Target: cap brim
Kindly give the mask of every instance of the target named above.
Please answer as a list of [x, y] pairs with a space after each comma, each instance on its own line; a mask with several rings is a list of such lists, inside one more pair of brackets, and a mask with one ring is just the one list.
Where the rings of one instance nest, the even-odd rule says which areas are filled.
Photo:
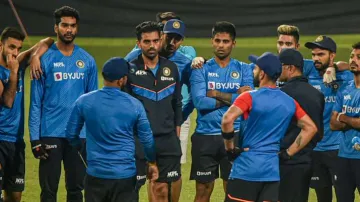
[[248, 57], [249, 61], [253, 62], [252, 63], [256, 64], [256, 62], [259, 57], [255, 55], [251, 55], [249, 56]]
[[168, 34], [172, 33], [180, 35], [183, 39], [184, 37], [184, 35], [182, 33], [174, 31], [163, 31], [163, 33], [167, 34], [170, 33]]
[[314, 42], [307, 42], [306, 44], [305, 42], [305, 47], [309, 49], [319, 48], [324, 49], [328, 50], [327, 49], [327, 48], [324, 47], [318, 43]]

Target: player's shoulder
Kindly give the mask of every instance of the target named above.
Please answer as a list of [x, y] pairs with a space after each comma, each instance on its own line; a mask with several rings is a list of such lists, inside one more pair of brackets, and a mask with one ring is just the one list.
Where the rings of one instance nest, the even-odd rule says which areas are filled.
[[95, 90], [90, 92], [89, 92], [82, 95], [76, 100], [77, 105], [83, 105], [81, 104], [86, 103], [91, 100], [97, 100], [96, 98], [98, 95], [100, 90]]
[[9, 79], [10, 71], [10, 70], [6, 68], [1, 65], [0, 66], [0, 80], [3, 80], [4, 81]]
[[188, 58], [185, 54], [179, 51], [176, 51], [175, 54], [176, 58], [181, 61], [183, 62], [181, 63], [185, 63], [185, 64], [193, 62], [192, 61], [192, 60]]
[[172, 61], [163, 57], [159, 56], [159, 60], [161, 67], [167, 67], [171, 69], [175, 69], [173, 70], [177, 69], [177, 65]]
[[138, 57], [142, 52], [143, 51], [139, 48], [135, 48], [129, 52], [125, 57], [124, 59], [128, 61], [129, 62], [134, 60], [138, 58]]
[[90, 61], [94, 61], [95, 63], [95, 60], [93, 56], [84, 49], [79, 46], [75, 45], [75, 48], [77, 48], [77, 53], [83, 57], [83, 58], [88, 60]]
[[56, 54], [60, 54], [60, 52], [58, 48], [57, 48], [55, 43], [53, 43], [48, 49], [41, 57], [42, 60], [45, 61], [50, 57], [52, 56], [53, 58]]
[[190, 46], [180, 46], [178, 50], [180, 52], [184, 54], [184, 56], [185, 56], [189, 59], [191, 60], [195, 58], [196, 56], [196, 51], [194, 47]]

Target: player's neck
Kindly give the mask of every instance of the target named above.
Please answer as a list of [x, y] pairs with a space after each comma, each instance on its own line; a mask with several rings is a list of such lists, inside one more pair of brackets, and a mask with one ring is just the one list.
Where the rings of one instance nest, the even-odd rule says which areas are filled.
[[71, 56], [73, 52], [75, 46], [73, 42], [69, 44], [66, 44], [64, 43], [60, 40], [59, 39], [56, 43], [56, 45], [59, 50], [63, 55], [67, 56]]
[[354, 80], [356, 88], [360, 88], [360, 74], [356, 75], [354, 75]]
[[3, 57], [2, 58], [2, 53], [0, 53], [0, 65], [7, 68], [7, 64]]
[[227, 67], [228, 63], [229, 65], [230, 60], [230, 56], [227, 57], [223, 59], [218, 58], [220, 57], [215, 56], [215, 60], [218, 65], [222, 68]]
[[152, 69], [155, 68], [159, 60], [159, 56], [154, 57], [153, 59], [149, 58], [144, 55], [142, 55], [142, 56], [144, 63], [145, 66]]
[[260, 81], [259, 85], [260, 89], [262, 87], [270, 87], [275, 88], [276, 87], [276, 83], [272, 82], [274, 81], [269, 81], [264, 80]]

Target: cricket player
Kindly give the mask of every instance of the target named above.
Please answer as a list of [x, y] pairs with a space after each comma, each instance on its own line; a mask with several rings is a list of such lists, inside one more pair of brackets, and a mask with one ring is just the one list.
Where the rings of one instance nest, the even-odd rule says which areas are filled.
[[80, 131], [86, 123], [86, 140], [87, 160], [88, 164], [85, 185], [85, 202], [111, 202], [132, 201], [134, 196], [134, 190], [136, 182], [135, 152], [134, 129], [140, 141], [144, 147], [145, 156], [148, 162], [148, 174], [149, 178], [153, 183], [158, 177], [158, 170], [156, 164], [155, 148], [154, 141], [149, 122], [146, 116], [145, 110], [140, 101], [126, 93], [121, 91], [121, 88], [126, 85], [129, 68], [129, 64], [123, 58], [112, 58], [103, 65], [102, 73], [104, 80], [104, 87], [100, 90], [94, 91], [81, 96], [76, 101], [69, 120], [66, 131], [66, 136], [72, 146], [76, 148], [81, 148], [82, 144], [80, 137]]
[[[79, 14], [77, 10], [68, 6], [64, 6], [54, 11], [55, 23], [54, 28], [57, 35], [57, 40], [41, 58], [41, 65], [43, 74], [39, 80], [32, 80], [31, 85], [31, 91], [29, 121], [30, 138], [32, 151], [35, 158], [40, 159], [39, 170], [39, 178], [41, 190], [41, 201], [56, 201], [59, 180], [61, 172], [61, 163], [63, 160], [64, 165], [67, 194], [67, 201], [82, 201], [83, 182], [85, 174], [85, 168], [77, 150], [71, 147], [65, 137], [65, 128], [75, 101], [83, 94], [90, 92], [98, 88], [97, 68], [94, 58], [83, 49], [73, 43], [78, 31], [79, 20]], [[82, 131], [81, 136], [82, 140], [85, 141], [85, 131]], [[85, 150], [80, 154], [86, 159]]]
[[[250, 67], [246, 64], [230, 57], [232, 50], [235, 46], [236, 42], [236, 30], [234, 24], [227, 22], [217, 22], [212, 29], [212, 42], [215, 56], [206, 63], [202, 69], [194, 69], [190, 77], [191, 89], [191, 93], [195, 107], [197, 110], [197, 124], [195, 132], [192, 136], [192, 162], [190, 179], [196, 181], [196, 195], [194, 201], [201, 202], [209, 201], [214, 187], [214, 182], [219, 176], [219, 166], [220, 168], [220, 177], [223, 179], [224, 191], [226, 190], [226, 184], [231, 168], [231, 164], [226, 154], [221, 133], [221, 120], [223, 115], [239, 94], [245, 91], [253, 89], [253, 76]], [[237, 119], [235, 125], [235, 132], [238, 132], [240, 128], [240, 119]]]
[[336, 54], [336, 43], [328, 36], [321, 35], [316, 38], [314, 42], [307, 42], [304, 47], [311, 49], [313, 62], [316, 68], [311, 71], [308, 77], [309, 83], [321, 92], [322, 92], [325, 98], [325, 106], [323, 115], [324, 125], [324, 135], [321, 141], [317, 143], [313, 153], [313, 175], [312, 175], [310, 187], [315, 189], [317, 195], [318, 201], [332, 202], [332, 185], [337, 193], [338, 185], [337, 181], [339, 160], [338, 154], [339, 144], [341, 135], [341, 131], [330, 131], [330, 121], [331, 115], [336, 99], [336, 94], [348, 85], [348, 81], [352, 79], [353, 75], [348, 71], [338, 72], [336, 75], [336, 82], [333, 82], [332, 85], [325, 85], [323, 81], [323, 75], [328, 67], [334, 66], [333, 65]]
[[[282, 66], [277, 56], [267, 52], [259, 57], [251, 56], [249, 58], [256, 66], [254, 70], [254, 79], [259, 81], [260, 89], [242, 93], [224, 115], [222, 121], [222, 135], [224, 140], [226, 151], [234, 155], [234, 161], [228, 183], [227, 192], [225, 201], [269, 201], [274, 202], [278, 201], [279, 177], [279, 158], [289, 158], [303, 148], [313, 137], [317, 131], [315, 124], [299, 105], [296, 101], [276, 87], [276, 82], [282, 71]], [[285, 150], [279, 151], [280, 146], [279, 144], [280, 140], [284, 135], [288, 127], [290, 122], [294, 118], [297, 120], [298, 124], [302, 129], [291, 146]], [[248, 121], [245, 129], [243, 142], [240, 148], [247, 148], [245, 152], [241, 153], [242, 149], [234, 148], [234, 137], [236, 128], [233, 123], [243, 114]]]
[[129, 93], [142, 102], [145, 108], [155, 140], [157, 165], [159, 169], [159, 177], [157, 181], [149, 184], [148, 192], [150, 201], [168, 201], [179, 202], [182, 181], [180, 165], [181, 150], [179, 138], [180, 134], [180, 126], [182, 121], [181, 86], [179, 71], [176, 64], [164, 58], [159, 56], [160, 46], [161, 29], [156, 22], [147, 21], [140, 24], [136, 27], [137, 43], [143, 52], [137, 59], [130, 61], [133, 66], [129, 71], [127, 90]]
[[1, 34], [0, 49], [0, 122], [0, 191], [4, 191], [4, 196], [1, 195], [0, 201], [15, 202], [20, 202], [25, 182], [25, 143], [23, 139], [24, 133], [24, 78], [25, 70], [30, 61], [30, 56], [45, 52], [53, 42], [50, 38], [46, 38], [31, 48], [20, 53], [25, 36], [18, 29], [11, 27], [6, 27]]
[[[323, 114], [325, 102], [323, 94], [315, 88], [309, 84], [307, 79], [302, 75], [304, 62], [303, 57], [300, 52], [295, 49], [289, 48], [291, 49], [282, 49], [279, 55], [279, 59], [282, 64], [282, 73], [278, 80], [285, 83], [280, 89], [298, 102], [301, 107], [313, 121], [319, 130], [313, 139], [299, 152], [289, 159], [280, 159], [280, 178], [279, 201], [284, 202], [308, 202], [309, 188], [312, 172], [312, 152], [318, 141], [320, 141], [323, 135], [324, 128], [323, 123]], [[280, 150], [285, 150], [293, 143], [301, 130], [297, 125], [296, 120], [291, 120], [290, 125], [280, 143]]]
[[[159, 55], [168, 59], [176, 64], [180, 72], [182, 89], [181, 93], [183, 97], [182, 101], [183, 121], [184, 121], [181, 126], [180, 137], [182, 153], [181, 162], [182, 164], [186, 163], [186, 157], [188, 137], [190, 125], [190, 118], [189, 116], [192, 112], [194, 108], [190, 95], [190, 80], [189, 82], [191, 71], [191, 60], [187, 58], [184, 54], [179, 51], [179, 49], [185, 37], [185, 24], [180, 20], [172, 19], [167, 21], [163, 27], [163, 34], [161, 38], [162, 43], [161, 48]], [[131, 54], [129, 53], [126, 58], [129, 62], [135, 59], [141, 54], [141, 49], [133, 50]]]
[[341, 131], [340, 136], [341, 136], [340, 140], [338, 166], [339, 171], [337, 175], [337, 181], [338, 185], [337, 190], [337, 198], [339, 202], [354, 202], [354, 192], [357, 187], [360, 194], [360, 152], [355, 150], [353, 147], [352, 139], [355, 137], [360, 137], [359, 129], [360, 129], [360, 85], [360, 41], [352, 46], [349, 62], [350, 66], [350, 70], [353, 74], [353, 79], [343, 90], [338, 92], [335, 104], [334, 105], [330, 124], [331, 130]]

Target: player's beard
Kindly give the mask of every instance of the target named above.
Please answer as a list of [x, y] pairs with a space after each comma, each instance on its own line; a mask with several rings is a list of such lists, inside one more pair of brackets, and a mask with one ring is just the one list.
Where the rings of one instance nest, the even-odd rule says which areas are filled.
[[356, 76], [360, 75], [360, 71], [358, 69], [358, 65], [354, 62], [353, 61], [350, 65], [350, 71]]
[[259, 73], [255, 75], [254, 76], [254, 80], [253, 81], [254, 87], [259, 87], [260, 85], [260, 77], [259, 79], [260, 75]]
[[[147, 49], [149, 50], [143, 51], [144, 56], [151, 60], [152, 60], [157, 57], [158, 53], [156, 50], [157, 49], [151, 48]], [[151, 51], [155, 51], [155, 53], [148, 53]]]
[[[330, 63], [330, 58], [329, 58], [326, 63], [322, 63], [318, 61], [316, 61], [315, 60], [314, 65], [318, 71], [322, 71], [328, 68]], [[321, 65], [319, 67], [315, 65], [317, 64]]]
[[[61, 41], [62, 42], [65, 44], [71, 44], [74, 40], [76, 37], [76, 35], [74, 34], [67, 34], [63, 35], [59, 34], [59, 38]], [[71, 35], [72, 36], [71, 40], [66, 39], [65, 36], [66, 35]]]

